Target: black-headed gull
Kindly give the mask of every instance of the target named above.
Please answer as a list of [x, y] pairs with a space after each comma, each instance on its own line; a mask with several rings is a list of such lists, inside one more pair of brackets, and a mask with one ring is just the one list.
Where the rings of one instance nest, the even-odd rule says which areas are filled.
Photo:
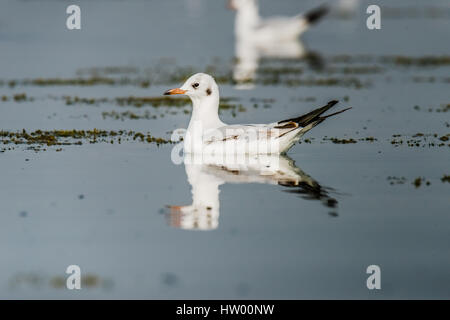
[[324, 6], [314, 9], [304, 14], [300, 14], [290, 17], [275, 17], [262, 19], [259, 15], [257, 0], [229, 0], [229, 7], [236, 10], [235, 27], [236, 36], [245, 36], [245, 32], [251, 33], [253, 37], [262, 42], [276, 42], [284, 39], [289, 40], [299, 37], [304, 32], [313, 24], [318, 21], [328, 12], [328, 8]]
[[240, 184], [249, 183], [257, 183], [278, 185], [289, 188], [285, 190], [301, 195], [305, 198], [319, 200], [328, 207], [336, 206], [337, 201], [329, 196], [328, 191], [312, 178], [295, 165], [293, 160], [286, 156], [272, 155], [257, 155], [251, 156], [247, 155], [239, 159], [228, 159], [219, 155], [214, 156], [210, 155], [203, 157], [202, 163], [195, 163], [194, 155], [185, 155], [184, 162], [187, 177], [192, 189], [192, 204], [182, 206], [174, 205], [169, 206], [168, 223], [174, 227], [191, 230], [214, 230], [219, 226], [220, 202], [219, 198], [220, 186], [226, 183]]
[[191, 76], [181, 87], [169, 90], [163, 94], [167, 95], [184, 94], [190, 98], [193, 104], [193, 109], [190, 122], [184, 138], [184, 153], [218, 154], [277, 154], [284, 153], [308, 131], [329, 117], [345, 111], [349, 108], [324, 116], [321, 115], [339, 102], [334, 100], [323, 106], [301, 116], [266, 124], [255, 124], [227, 125], [221, 121], [218, 114], [219, 106], [219, 89], [213, 77], [204, 73], [198, 73]]
[[309, 53], [299, 38], [299, 35], [308, 29], [308, 27], [319, 20], [327, 13], [328, 9], [323, 6], [310, 11], [303, 15], [299, 15], [292, 17], [279, 17], [264, 19], [260, 18], [258, 11], [257, 0], [229, 0], [229, 7], [237, 11], [235, 21], [234, 31], [235, 35], [235, 52], [236, 62], [233, 69], [233, 78], [238, 84], [237, 88], [252, 88], [251, 82], [254, 78], [259, 64], [259, 57], [286, 58], [301, 58], [306, 57]]

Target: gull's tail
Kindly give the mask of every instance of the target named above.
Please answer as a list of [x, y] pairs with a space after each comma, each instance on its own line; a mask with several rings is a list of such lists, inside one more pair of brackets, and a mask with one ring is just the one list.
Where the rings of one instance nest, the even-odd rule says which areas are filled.
[[280, 124], [286, 123], [293, 122], [297, 123], [301, 127], [303, 127], [302, 133], [304, 133], [325, 120], [327, 118], [339, 114], [352, 108], [350, 107], [325, 116], [320, 116], [339, 102], [336, 100], [332, 100], [326, 105], [322, 107], [316, 109], [308, 113], [298, 117], [285, 120], [277, 122]]
[[316, 8], [309, 11], [305, 14], [298, 17], [301, 17], [305, 19], [307, 23], [311, 25], [314, 24], [320, 20], [321, 20], [321, 18], [327, 14], [329, 10], [327, 6], [326, 5], [322, 5], [322, 6]]
[[322, 122], [326, 119], [330, 117], [351, 109], [351, 107], [347, 108], [325, 116], [321, 115], [338, 103], [336, 100], [332, 100], [326, 105], [320, 108], [314, 110], [308, 113], [298, 117], [280, 121], [276, 124], [278, 125], [273, 128], [289, 130], [287, 132], [283, 132], [279, 137], [284, 141], [279, 143], [281, 143], [280, 150], [281, 153], [285, 153], [291, 147], [307, 132]]

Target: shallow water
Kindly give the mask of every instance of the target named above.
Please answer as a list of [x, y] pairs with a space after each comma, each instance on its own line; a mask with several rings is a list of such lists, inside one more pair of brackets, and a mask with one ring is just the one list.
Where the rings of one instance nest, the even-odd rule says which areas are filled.
[[[288, 154], [297, 167], [327, 190], [327, 196], [338, 201], [335, 207], [316, 199], [318, 194], [291, 192], [292, 188], [275, 183], [238, 183], [232, 179], [220, 186], [220, 209], [214, 229], [206, 231], [177, 229], [178, 217], [165, 206], [192, 204], [191, 188], [184, 165], [174, 165], [170, 159], [173, 145], [152, 143], [113, 136], [90, 144], [92, 139], [57, 138], [70, 144], [60, 145], [0, 143], [1, 178], [0, 183], [0, 298], [371, 298], [450, 298], [449, 209], [449, 183], [442, 178], [449, 175], [449, 92], [450, 10], [447, 1], [379, 1], [388, 8], [380, 31], [369, 31], [365, 26], [367, 2], [362, 2], [355, 15], [344, 19], [334, 12], [302, 37], [306, 48], [321, 57], [325, 67], [317, 70], [304, 60], [261, 59], [253, 88], [242, 91], [229, 79], [234, 55], [233, 16], [221, 1], [189, 0], [156, 2], [82, 1], [82, 31], [68, 31], [65, 27], [65, 3], [54, 1], [3, 1], [0, 7], [0, 98], [0, 131], [9, 132], [44, 130], [126, 130], [169, 139], [172, 130], [188, 126], [190, 105], [119, 105], [116, 97], [158, 97], [167, 89], [181, 85], [183, 75], [215, 67], [215, 75], [224, 75], [220, 85], [222, 97], [233, 98], [221, 111], [222, 120], [229, 123], [263, 123], [296, 116], [338, 98], [340, 108], [351, 105], [353, 109], [323, 123], [304, 136], [310, 141], [295, 145]], [[262, 15], [287, 14], [312, 8], [315, 1], [261, 1]], [[65, 290], [66, 268], [73, 263], [80, 266], [84, 279], [81, 290]], [[111, 80], [129, 79], [126, 84], [60, 85], [61, 80], [95, 77]], [[366, 267], [373, 264], [381, 266], [381, 290], [366, 289]], [[67, 97], [97, 98], [91, 102], [67, 103]], [[347, 139], [357, 143], [334, 143], [328, 138]], [[42, 78], [59, 80], [42, 86]], [[364, 74], [355, 74], [357, 66], [366, 68]]]

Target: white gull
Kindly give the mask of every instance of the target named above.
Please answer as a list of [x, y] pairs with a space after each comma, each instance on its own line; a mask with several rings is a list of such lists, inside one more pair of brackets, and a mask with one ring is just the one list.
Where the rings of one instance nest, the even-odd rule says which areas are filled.
[[184, 138], [184, 153], [214, 154], [283, 154], [291, 147], [308, 131], [329, 117], [345, 111], [349, 108], [324, 116], [321, 115], [339, 102], [335, 100], [331, 101], [324, 106], [300, 116], [266, 124], [250, 124], [228, 125], [221, 121], [218, 114], [219, 108], [219, 89], [213, 77], [204, 73], [198, 73], [191, 76], [181, 87], [169, 90], [163, 94], [167, 95], [184, 94], [190, 98], [193, 104], [193, 109], [189, 125]]
[[229, 0], [229, 9], [236, 10], [235, 24], [234, 28], [235, 38], [235, 50], [236, 62], [233, 69], [233, 79], [238, 82], [237, 88], [243, 89], [252, 87], [251, 81], [255, 78], [255, 74], [258, 68], [260, 57], [285, 58], [302, 58], [310, 54], [301, 41], [299, 41], [299, 36], [309, 28], [313, 24], [320, 20], [328, 11], [327, 7], [323, 6], [314, 9], [304, 14], [300, 14], [292, 17], [283, 17], [261, 18], [258, 11], [258, 2], [255, 0]]

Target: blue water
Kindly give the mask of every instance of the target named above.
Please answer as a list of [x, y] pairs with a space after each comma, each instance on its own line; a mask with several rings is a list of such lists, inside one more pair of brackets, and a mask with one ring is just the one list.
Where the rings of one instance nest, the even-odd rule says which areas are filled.
[[[429, 112], [450, 103], [449, 65], [407, 67], [377, 62], [384, 72], [354, 76], [370, 83], [368, 87], [262, 85], [257, 83], [251, 90], [241, 90], [230, 84], [219, 85], [223, 97], [233, 97], [247, 109], [243, 112], [222, 111], [224, 123], [265, 123], [295, 116], [338, 98], [340, 107], [350, 106], [354, 109], [327, 121], [306, 134], [313, 142], [295, 145], [288, 154], [298, 168], [328, 190], [330, 196], [339, 203], [332, 209], [320, 201], [303, 197], [280, 185], [255, 183], [225, 183], [220, 186], [218, 226], [207, 231], [180, 229], [173, 225], [166, 205], [189, 205], [193, 198], [184, 165], [175, 165], [170, 159], [172, 146], [132, 142], [71, 145], [35, 152], [20, 144], [0, 154], [0, 298], [61, 298], [65, 299], [108, 298], [277, 298], [356, 298], [361, 299], [450, 298], [450, 219], [449, 184], [440, 180], [449, 173], [449, 142], [440, 147], [412, 147], [391, 145], [392, 135], [448, 134], [449, 112]], [[164, 109], [121, 107], [112, 102], [95, 105], [66, 105], [62, 96], [98, 97], [155, 96], [182, 83], [152, 84], [146, 88], [135, 86], [38, 86], [21, 84], [20, 80], [40, 78], [74, 78], [81, 69], [129, 65], [139, 70], [129, 77], [152, 75], [156, 68], [192, 67], [196, 73], [213, 63], [228, 71], [234, 54], [233, 15], [222, 1], [193, 0], [175, 1], [79, 1], [82, 12], [82, 30], [70, 31], [65, 28], [65, 1], [5, 1], [0, 4], [0, 81], [18, 80], [17, 86], [1, 85], [0, 96], [24, 93], [34, 101], [0, 101], [0, 130], [91, 129], [149, 131], [155, 136], [169, 138], [172, 130], [188, 126], [189, 113], [170, 114]], [[369, 55], [375, 62], [383, 56], [437, 56], [450, 54], [450, 8], [447, 1], [378, 1], [382, 7], [415, 9], [415, 17], [382, 16], [382, 30], [370, 31], [365, 27], [367, 1], [361, 1], [354, 14], [343, 20], [334, 12], [303, 36], [304, 44], [328, 62], [336, 55]], [[260, 12], [265, 16], [301, 13], [315, 6], [316, 1], [265, 1], [260, 1]], [[64, 285], [67, 265], [79, 265], [83, 276], [95, 280], [83, 282], [81, 290], [67, 290]], [[147, 109], [158, 119], [118, 120], [102, 117], [102, 112], [131, 110], [140, 114]], [[381, 290], [366, 289], [366, 267], [375, 264], [381, 267]], [[357, 144], [332, 144], [323, 137], [356, 138]], [[253, 108], [253, 98], [272, 100], [267, 108]], [[299, 64], [307, 70], [305, 77], [329, 77]], [[389, 176], [404, 177], [405, 183], [390, 185]], [[444, 15], [432, 18], [427, 12], [434, 6]], [[416, 82], [414, 77], [434, 77], [434, 81]], [[413, 185], [414, 179], [424, 177], [420, 188]], [[365, 142], [358, 139], [373, 136], [377, 141]]]

